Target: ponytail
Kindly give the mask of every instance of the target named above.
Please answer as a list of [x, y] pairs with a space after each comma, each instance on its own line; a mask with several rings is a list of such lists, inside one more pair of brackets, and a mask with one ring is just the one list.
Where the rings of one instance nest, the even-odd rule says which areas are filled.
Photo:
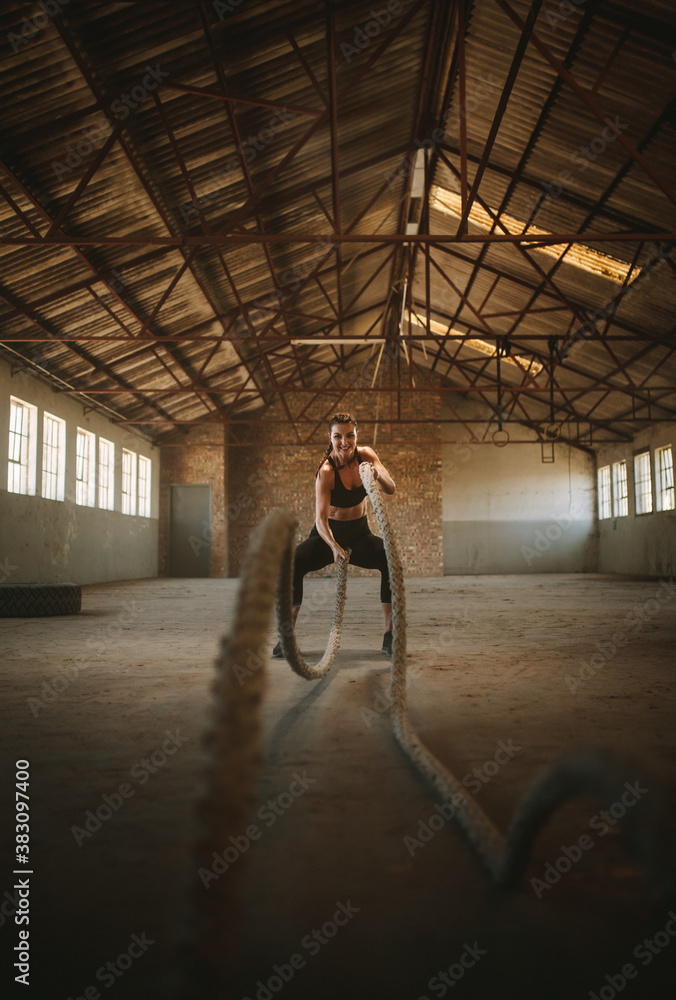
[[316, 479], [324, 463], [330, 455], [332, 451], [332, 445], [330, 442], [318, 466], [315, 475]]

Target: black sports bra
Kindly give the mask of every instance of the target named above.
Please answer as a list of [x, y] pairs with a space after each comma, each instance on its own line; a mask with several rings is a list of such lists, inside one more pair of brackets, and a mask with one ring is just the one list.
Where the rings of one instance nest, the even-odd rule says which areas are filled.
[[[358, 487], [350, 489], [346, 488], [341, 479], [337, 468], [332, 458], [329, 455], [328, 460], [335, 473], [335, 483], [330, 495], [330, 505], [339, 508], [349, 508], [357, 506], [364, 500], [367, 495], [363, 483]], [[355, 448], [355, 455], [358, 462], [360, 461], [358, 450]]]

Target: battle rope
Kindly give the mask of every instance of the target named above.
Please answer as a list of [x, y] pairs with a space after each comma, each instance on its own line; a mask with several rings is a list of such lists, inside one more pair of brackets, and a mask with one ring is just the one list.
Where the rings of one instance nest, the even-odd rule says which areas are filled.
[[[526, 869], [532, 846], [539, 831], [557, 806], [575, 796], [587, 796], [606, 801], [620, 800], [628, 777], [636, 779], [636, 762], [610, 751], [589, 750], [573, 753], [554, 763], [539, 777], [520, 803], [506, 839], [500, 833], [474, 799], [467, 796], [466, 789], [441, 762], [430, 753], [412, 729], [407, 715], [406, 669], [406, 627], [403, 571], [395, 535], [371, 466], [367, 463], [361, 463], [360, 474], [372, 504], [384, 542], [389, 566], [393, 608], [392, 718], [395, 735], [400, 745], [411, 761], [453, 807], [453, 819], [463, 831], [494, 880], [503, 885], [516, 886]], [[648, 880], [656, 891], [665, 891], [663, 862], [664, 848], [660, 831], [653, 826], [659, 807], [654, 794], [647, 804], [641, 799], [624, 821], [628, 849], [643, 866]], [[670, 883], [666, 891], [674, 891]]]
[[210, 754], [206, 770], [204, 792], [195, 809], [201, 830], [194, 853], [199, 880], [193, 892], [194, 925], [191, 930], [192, 943], [185, 958], [184, 996], [198, 1000], [222, 997], [222, 985], [227, 983], [236, 969], [242, 909], [240, 886], [243, 865], [234, 863], [239, 857], [237, 837], [248, 846], [244, 836], [256, 799], [255, 792], [263, 758], [261, 709], [269, 650], [268, 635], [277, 594], [278, 629], [283, 648], [294, 670], [306, 679], [318, 679], [328, 672], [337, 652], [345, 600], [347, 565], [344, 559], [339, 561], [335, 609], [326, 652], [315, 668], [300, 656], [292, 626], [292, 575], [296, 520], [290, 512], [277, 510], [268, 515], [253, 534], [243, 563], [232, 628], [222, 639], [216, 669], [211, 723], [203, 741]]
[[[226, 864], [227, 877], [222, 877], [225, 851], [234, 849], [244, 832], [256, 799], [255, 790], [262, 764], [261, 713], [272, 611], [277, 591], [278, 631], [293, 668], [308, 680], [324, 676], [337, 652], [347, 565], [339, 565], [336, 607], [327, 651], [315, 668], [308, 665], [299, 654], [293, 631], [291, 611], [291, 577], [296, 521], [288, 511], [273, 511], [254, 533], [244, 562], [232, 629], [222, 640], [217, 661], [212, 725], [204, 741], [211, 752], [204, 795], [196, 808], [202, 831], [195, 854], [201, 884], [194, 891], [195, 924], [186, 996], [204, 998], [217, 995], [236, 965], [241, 909], [239, 886], [243, 866]], [[395, 735], [404, 752], [444, 799], [454, 805], [453, 821], [459, 825], [495, 882], [515, 887], [524, 873], [536, 835], [557, 807], [574, 796], [590, 796], [606, 802], [621, 799], [627, 779], [646, 779], [633, 760], [608, 752], [590, 750], [569, 755], [549, 767], [534, 783], [519, 805], [506, 840], [459, 781], [430, 753], [413, 730], [408, 719], [406, 689], [406, 616], [403, 571], [394, 534], [371, 466], [363, 462], [359, 469], [382, 533], [390, 571], [393, 611], [392, 714]], [[622, 819], [629, 851], [643, 867], [654, 889], [669, 897], [675, 892], [672, 871], [665, 883], [666, 831], [657, 828], [660, 806], [655, 786]]]
[[[347, 576], [347, 561], [341, 558], [338, 563], [335, 607], [329, 637], [325, 651], [319, 662], [313, 667], [302, 657], [297, 643], [293, 626], [292, 609], [293, 563], [294, 559], [293, 532], [291, 536], [291, 544], [285, 548], [280, 568], [277, 598], [277, 617], [279, 636], [285, 657], [294, 671], [307, 680], [319, 679], [325, 675], [332, 665], [338, 651], [345, 603]], [[351, 550], [345, 549], [349, 556]]]
[[236, 838], [244, 835], [254, 807], [256, 787], [262, 763], [261, 706], [265, 685], [265, 670], [269, 653], [268, 634], [277, 586], [278, 569], [288, 549], [292, 546], [297, 521], [289, 512], [275, 511], [262, 522], [253, 534], [242, 567], [232, 628], [221, 640], [213, 690], [212, 721], [203, 741], [209, 753], [202, 795], [195, 808], [200, 829], [194, 857], [199, 878], [192, 891], [194, 925], [190, 930], [191, 941], [185, 960], [183, 995], [191, 1000], [220, 999], [223, 986], [229, 983], [236, 967], [242, 917], [241, 884], [242, 870]]
[[392, 721], [396, 738], [406, 754], [443, 797], [451, 802], [466, 801], [466, 810], [458, 813], [458, 818], [490, 871], [495, 869], [497, 860], [502, 852], [502, 843], [500, 834], [473, 800], [467, 798], [466, 789], [424, 746], [411, 727], [407, 713], [406, 672], [407, 668], [405, 591], [403, 571], [395, 535], [388, 517], [380, 490], [373, 475], [372, 467], [367, 463], [361, 463], [360, 474], [373, 508], [383, 539], [387, 556], [392, 594], [393, 626], [393, 658], [391, 678]]

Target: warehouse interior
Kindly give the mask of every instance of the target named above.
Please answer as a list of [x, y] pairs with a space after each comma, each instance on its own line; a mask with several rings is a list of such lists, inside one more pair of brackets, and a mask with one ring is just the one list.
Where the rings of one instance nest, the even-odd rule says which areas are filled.
[[[178, 0], [164, 3], [43, 0], [2, 5], [0, 33], [0, 595], [26, 584], [81, 586], [80, 613], [2, 618], [4, 785], [11, 792], [17, 760], [31, 764], [31, 981], [37, 997], [219, 998], [408, 997], [649, 998], [672, 996], [676, 958], [673, 651], [676, 536], [673, 460], [676, 384], [676, 12], [669, 0], [343, 0]], [[600, 747], [622, 757], [627, 779], [620, 800], [573, 796], [542, 825], [524, 878], [514, 890], [495, 885], [443, 806], [395, 743], [375, 572], [350, 566], [340, 652], [325, 679], [308, 682], [266, 655], [275, 640], [274, 616], [245, 670], [265, 676], [259, 776], [247, 825], [232, 828], [210, 870], [196, 864], [219, 699], [216, 659], [234, 623], [251, 540], [270, 511], [290, 510], [304, 538], [315, 520], [314, 477], [336, 412], [355, 414], [360, 442], [373, 446], [398, 485], [386, 502], [406, 576], [409, 718], [422, 739], [505, 833], [521, 798], [544, 768], [575, 748]], [[297, 631], [303, 654], [314, 663], [323, 653], [333, 613], [336, 583], [333, 569], [312, 574]], [[17, 944], [18, 896], [6, 866], [0, 933]], [[2, 820], [3, 842], [12, 857], [16, 822], [10, 809]], [[218, 949], [203, 949], [205, 913]], [[10, 962], [3, 978], [20, 989]]]

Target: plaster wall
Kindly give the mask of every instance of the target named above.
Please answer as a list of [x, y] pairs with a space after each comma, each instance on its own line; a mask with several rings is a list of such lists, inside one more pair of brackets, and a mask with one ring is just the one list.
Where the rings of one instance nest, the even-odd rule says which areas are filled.
[[[597, 457], [597, 468], [623, 460], [627, 462], [628, 496], [628, 516], [599, 520], [599, 571], [606, 573], [625, 573], [672, 576], [676, 566], [676, 511], [657, 511], [655, 492], [655, 450], [666, 445], [672, 445], [672, 453], [676, 448], [676, 432], [674, 423], [663, 422], [641, 431], [631, 442], [599, 447]], [[635, 454], [650, 448], [653, 477], [653, 513], [637, 515], [635, 511], [633, 458]]]
[[[462, 425], [444, 423], [442, 435], [442, 471], [444, 570], [445, 575], [557, 572], [590, 572], [596, 570], [598, 556], [595, 505], [595, 465], [593, 456], [558, 442], [554, 446], [554, 463], [543, 463], [540, 444], [532, 433], [521, 427], [512, 430], [512, 440], [502, 449], [490, 443], [469, 442], [470, 435]], [[469, 405], [462, 413], [480, 419], [482, 411]], [[472, 424], [476, 436], [480, 441], [486, 429], [486, 424]], [[456, 443], [461, 433], [467, 437], [467, 443]], [[444, 407], [445, 416], [452, 414]]]
[[[159, 451], [144, 438], [113, 423], [95, 411], [85, 412], [81, 404], [25, 371], [13, 373], [6, 363], [0, 361], [0, 582], [71, 582], [82, 584], [155, 577], [157, 573], [159, 491]], [[75, 504], [76, 454], [76, 436], [78, 427], [105, 438], [115, 444], [115, 503], [112, 511]], [[37, 495], [10, 494], [7, 489], [10, 395], [37, 407]], [[66, 421], [65, 499], [61, 501], [47, 499], [40, 495], [43, 417], [45, 411]], [[151, 518], [121, 513], [121, 468], [123, 447], [151, 459]]]

